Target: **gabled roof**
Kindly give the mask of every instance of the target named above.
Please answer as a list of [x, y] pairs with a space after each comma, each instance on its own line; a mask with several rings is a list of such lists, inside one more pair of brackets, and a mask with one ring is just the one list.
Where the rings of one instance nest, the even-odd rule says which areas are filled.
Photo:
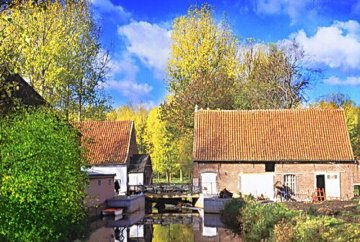
[[195, 114], [193, 155], [194, 161], [297, 161], [311, 161], [315, 162], [328, 161], [354, 161], [354, 158], [346, 125], [344, 111], [340, 110], [305, 109], [292, 109], [290, 110], [262, 110], [240, 111], [213, 111], [209, 110], [197, 111]]
[[[21, 105], [28, 106], [38, 106], [47, 105], [47, 103], [34, 89], [34, 88], [29, 85], [21, 76], [17, 74], [11, 75], [6, 75], [2, 83], [0, 83], [0, 97], [1, 95], [0, 104], [0, 111], [5, 112], [13, 106], [15, 102], [15, 99], [19, 101]], [[8, 96], [9, 90], [11, 94]]]
[[81, 142], [82, 140], [82, 145], [86, 150], [86, 155], [88, 164], [92, 165], [115, 164], [120, 164], [128, 162], [131, 138], [136, 136], [131, 134], [134, 132], [133, 121], [85, 121], [77, 124], [82, 135]]
[[135, 154], [137, 155], [133, 155], [130, 159], [130, 162], [128, 168], [128, 172], [131, 173], [141, 173], [145, 172], [145, 169], [147, 165], [150, 165], [151, 167], [151, 162], [150, 155], [146, 154]]

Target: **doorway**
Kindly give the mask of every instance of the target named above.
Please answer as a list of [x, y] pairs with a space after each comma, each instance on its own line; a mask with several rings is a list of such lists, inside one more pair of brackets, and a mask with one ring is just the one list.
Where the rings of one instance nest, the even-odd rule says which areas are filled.
[[317, 200], [320, 201], [324, 201], [325, 199], [325, 175], [316, 175], [316, 190]]

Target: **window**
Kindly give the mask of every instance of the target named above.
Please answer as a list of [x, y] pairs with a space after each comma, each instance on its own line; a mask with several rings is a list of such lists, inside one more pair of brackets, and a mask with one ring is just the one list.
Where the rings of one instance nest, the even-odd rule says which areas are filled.
[[287, 174], [289, 175], [284, 175], [284, 184], [286, 190], [287, 188], [288, 193], [292, 194], [296, 194], [296, 176], [292, 174]]
[[269, 163], [265, 163], [265, 172], [274, 172], [275, 170], [275, 163], [273, 162], [267, 162]]

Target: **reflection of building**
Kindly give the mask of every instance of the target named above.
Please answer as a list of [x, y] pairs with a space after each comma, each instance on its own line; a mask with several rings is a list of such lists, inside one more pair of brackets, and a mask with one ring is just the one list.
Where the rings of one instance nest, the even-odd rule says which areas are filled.
[[316, 189], [325, 189], [327, 199], [350, 199], [353, 195], [353, 170], [355, 162], [345, 121], [344, 110], [298, 109], [291, 110], [264, 110], [242, 111], [219, 111], [203, 110], [195, 112], [194, 135], [194, 168], [193, 172], [194, 182], [201, 185], [202, 193], [212, 195], [225, 188], [235, 193], [250, 194], [274, 199], [274, 182], [279, 181], [291, 192], [295, 194], [297, 199], [311, 199]]
[[204, 214], [201, 212], [199, 218], [195, 217], [193, 225], [194, 242], [232, 242], [241, 241], [241, 239], [230, 230], [225, 228], [224, 224], [221, 222], [221, 218], [219, 214]]

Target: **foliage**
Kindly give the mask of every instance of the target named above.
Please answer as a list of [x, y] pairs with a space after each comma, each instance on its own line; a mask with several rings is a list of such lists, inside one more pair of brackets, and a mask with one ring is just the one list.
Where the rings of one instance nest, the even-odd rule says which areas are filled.
[[88, 0], [76, 1], [53, 1], [47, 0], [34, 3], [33, 1], [17, 1], [6, 9], [1, 12], [0, 25], [1, 34], [0, 41], [0, 55], [2, 59], [2, 67], [11, 73], [18, 73], [28, 80], [33, 87], [53, 106], [59, 109], [67, 119], [82, 119], [94, 115], [98, 117], [98, 113], [107, 108], [106, 101], [101, 92], [100, 84], [104, 81], [107, 59], [107, 55], [102, 53], [98, 38], [98, 30], [90, 13]]
[[274, 226], [278, 223], [283, 220], [289, 220], [294, 217], [298, 213], [294, 211], [289, 209], [285, 205], [277, 203], [273, 204], [261, 204], [255, 201], [248, 201], [244, 207], [240, 212], [239, 221], [242, 225], [244, 236], [247, 240], [252, 241], [260, 241], [264, 239], [269, 238], [273, 232]]
[[214, 20], [212, 11], [209, 6], [205, 5], [201, 8], [194, 8], [189, 11], [186, 16], [182, 16], [174, 20], [171, 37], [172, 41], [171, 54], [168, 64], [168, 86], [171, 96], [166, 101], [162, 108], [163, 114], [182, 132], [191, 130], [193, 121], [193, 114], [195, 105], [205, 108], [219, 108], [228, 109], [232, 108], [234, 84], [238, 74], [239, 64], [237, 60], [237, 42], [225, 20], [217, 25]]
[[344, 109], [347, 127], [349, 132], [351, 142], [354, 153], [355, 156], [360, 157], [360, 107], [356, 105], [353, 101], [343, 94], [339, 93], [335, 93], [337, 94], [332, 94], [321, 98], [319, 102], [314, 104], [316, 107], [332, 109], [340, 108]]
[[107, 119], [109, 120], [118, 121], [123, 121], [130, 120], [134, 121], [135, 125], [137, 142], [138, 142], [138, 148], [140, 153], [146, 153], [147, 150], [145, 142], [146, 124], [147, 119], [149, 111], [147, 111], [144, 107], [140, 107], [138, 108], [127, 105], [123, 106], [121, 106], [114, 110], [110, 111], [107, 115]]
[[224, 209], [221, 212], [221, 219], [224, 224], [233, 231], [238, 234], [241, 232], [241, 225], [238, 219], [238, 217], [240, 213], [240, 208], [241, 210], [244, 205], [244, 201], [242, 199], [236, 198], [232, 198], [232, 199], [225, 203]]
[[[286, 242], [305, 241], [358, 241], [360, 238], [360, 225], [355, 223], [347, 223], [339, 219], [325, 216], [318, 216], [314, 213], [311, 215], [292, 210], [288, 208], [283, 204], [278, 203], [268, 204], [262, 204], [250, 198], [244, 198], [244, 200], [238, 200], [234, 199], [227, 203], [221, 217], [226, 219], [226, 225], [236, 233], [242, 233], [244, 241], [282, 241]], [[234, 229], [237, 224], [239, 226]]]
[[342, 221], [334, 218], [322, 216], [317, 217], [307, 216], [298, 216], [292, 223], [286, 222], [281, 223], [275, 226], [274, 235], [274, 241], [302, 241], [306, 242], [317, 241], [341, 241], [345, 242], [350, 241], [358, 241], [360, 238], [360, 226], [357, 224], [345, 223]]
[[281, 44], [259, 44], [251, 41], [242, 46], [240, 53], [243, 66], [242, 79], [239, 85], [239, 92], [236, 98], [236, 107], [242, 109], [266, 109], [289, 108], [293, 108], [299, 105], [304, 99], [303, 91], [307, 88], [311, 80], [316, 79], [320, 71], [304, 67], [305, 53], [296, 41], [288, 41]]
[[153, 170], [160, 173], [166, 173], [169, 183], [170, 174], [174, 172], [177, 167], [178, 155], [176, 144], [172, 141], [171, 136], [167, 130], [168, 123], [160, 119], [160, 112], [159, 108], [155, 108], [150, 111], [146, 124], [146, 128], [145, 141], [147, 145], [152, 160]]
[[18, 112], [1, 120], [0, 141], [0, 238], [9, 241], [68, 241], [70, 236], [75, 232], [79, 223], [83, 220], [85, 213], [83, 200], [86, 182], [86, 176], [79, 170], [83, 163], [79, 146], [78, 133], [68, 124], [60, 120], [52, 111], [43, 109]]

